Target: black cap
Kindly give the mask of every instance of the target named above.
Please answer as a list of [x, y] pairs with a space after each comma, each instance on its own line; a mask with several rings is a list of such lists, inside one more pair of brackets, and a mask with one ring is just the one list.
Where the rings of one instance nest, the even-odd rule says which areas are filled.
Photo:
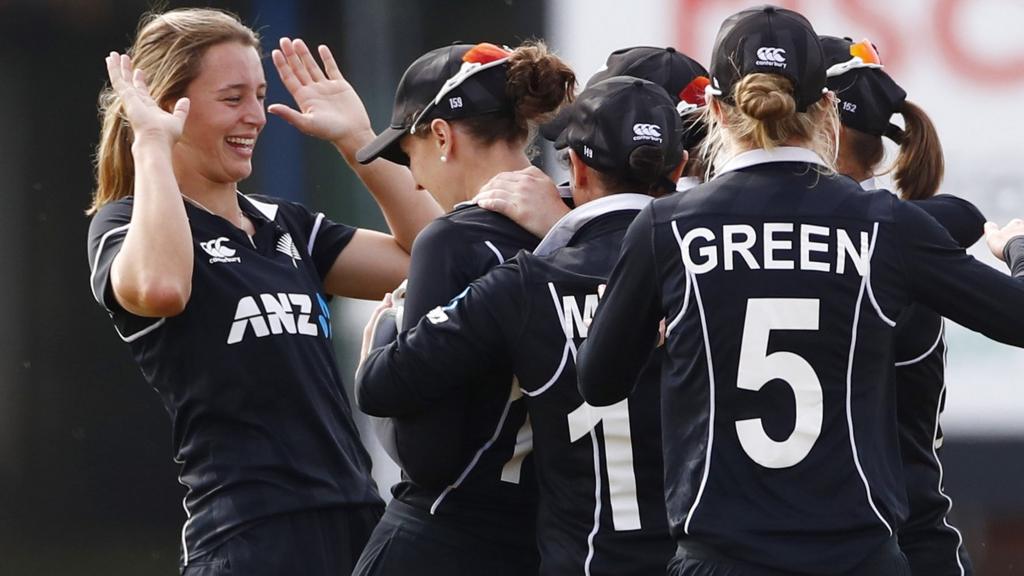
[[[619, 49], [610, 54], [604, 67], [593, 75], [587, 82], [587, 87], [616, 76], [630, 76], [646, 80], [662, 86], [677, 105], [681, 113], [692, 113], [705, 106], [704, 88], [709, 83], [709, 72], [697, 61], [671, 47], [666, 48], [640, 46]], [[563, 108], [555, 118], [541, 127], [542, 136], [550, 140], [556, 140], [567, 124], [567, 108]], [[690, 148], [698, 144], [706, 134], [704, 124], [695, 117], [687, 125], [683, 138], [685, 147]]]
[[676, 167], [682, 160], [684, 150], [681, 141], [683, 123], [672, 99], [662, 87], [652, 82], [633, 77], [621, 76], [607, 79], [589, 86], [567, 108], [567, 125], [554, 142], [556, 149], [571, 147], [585, 164], [599, 171], [630, 179], [629, 157], [639, 146], [652, 145], [663, 149], [666, 168]]
[[494, 45], [486, 44], [456, 44], [432, 50], [420, 57], [409, 66], [400, 81], [396, 92], [390, 126], [382, 132], [370, 143], [358, 151], [356, 157], [360, 163], [366, 164], [380, 157], [404, 165], [409, 165], [409, 159], [399, 146], [399, 140], [412, 129], [415, 123], [440, 118], [450, 120], [513, 109], [513, 104], [506, 90], [507, 59], [509, 52]]
[[877, 64], [865, 63], [859, 59], [854, 61], [853, 47], [859, 45], [848, 38], [821, 36], [821, 40], [830, 74], [827, 81], [829, 89], [836, 93], [839, 100], [839, 112], [842, 125], [876, 136], [888, 136], [897, 141], [903, 131], [890, 122], [892, 115], [898, 113], [908, 94]]
[[743, 77], [752, 73], [771, 73], [784, 76], [793, 82], [797, 110], [802, 112], [822, 98], [826, 83], [826, 67], [823, 52], [816, 33], [808, 20], [797, 12], [769, 5], [744, 10], [729, 17], [723, 22], [715, 42], [712, 56], [711, 73], [713, 94], [732, 104], [732, 88]]

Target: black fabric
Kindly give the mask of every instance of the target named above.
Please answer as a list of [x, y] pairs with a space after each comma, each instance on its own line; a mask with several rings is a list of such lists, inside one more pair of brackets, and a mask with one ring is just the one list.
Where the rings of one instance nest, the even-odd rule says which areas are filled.
[[598, 285], [603, 283], [616, 258], [623, 233], [637, 210], [613, 211], [593, 218], [579, 229], [567, 246], [543, 258], [523, 253], [474, 282], [457, 302], [423, 319], [392, 344], [375, 352], [365, 363], [360, 389], [375, 396], [374, 404], [389, 411], [404, 412], [425, 408], [456, 390], [481, 386], [490, 365], [512, 365], [528, 408], [541, 496], [537, 539], [541, 555], [541, 575], [588, 574], [595, 576], [636, 576], [663, 573], [674, 548], [666, 520], [661, 459], [659, 401], [660, 358], [655, 357], [638, 379], [637, 388], [628, 400], [611, 409], [599, 410], [585, 406], [577, 390], [572, 349], [587, 338], [587, 323], [598, 303]]
[[[864, 191], [848, 178], [826, 175], [805, 164], [781, 162], [755, 165], [724, 174], [683, 194], [656, 200], [634, 222], [578, 360], [581, 395], [593, 404], [609, 404], [626, 396], [642, 362], [653, 349], [661, 318], [670, 323], [662, 385], [667, 507], [672, 534], [721, 549], [737, 560], [791, 573], [840, 573], [853, 569], [887, 539], [907, 516], [907, 506], [896, 419], [896, 393], [890, 377], [895, 359], [891, 323], [917, 301], [967, 327], [1006, 343], [1024, 347], [1024, 284], [969, 257], [934, 219], [917, 207], [885, 191]], [[734, 250], [723, 249], [726, 233]]]
[[[899, 426], [900, 447], [908, 493], [909, 517], [899, 530], [899, 543], [915, 574], [926, 574], [938, 576], [957, 576], [974, 574], [961, 533], [953, 527], [948, 516], [952, 508], [952, 501], [943, 491], [940, 458], [943, 435], [939, 419], [945, 403], [945, 354], [944, 327], [942, 317], [922, 304], [914, 304], [900, 319], [894, 335], [896, 365], [892, 377], [897, 391], [897, 418]], [[968, 248], [982, 236], [985, 218], [973, 204], [951, 195], [942, 195], [914, 202], [944, 227], [962, 248]]]
[[773, 6], [763, 6], [744, 10], [730, 16], [723, 23], [715, 40], [710, 70], [713, 87], [722, 92], [721, 99], [733, 104], [733, 87], [743, 77], [752, 73], [768, 73], [781, 75], [793, 81], [797, 110], [802, 112], [822, 98], [826, 82], [825, 58], [817, 34], [805, 17], [793, 11]]
[[407, 575], [428, 576], [535, 576], [537, 572], [536, 556], [515, 547], [510, 548], [500, 535], [486, 530], [470, 532], [457, 522], [441, 521], [424, 511], [394, 499], [388, 506], [382, 519], [373, 532], [352, 574], [354, 576], [392, 576]]
[[330, 507], [382, 503], [370, 474], [370, 459], [359, 438], [334, 354], [329, 310], [321, 279], [354, 234], [355, 228], [334, 223], [297, 205], [269, 198], [251, 199], [240, 195], [239, 205], [257, 229], [252, 239], [228, 221], [185, 203], [195, 247], [191, 296], [183, 313], [167, 319], [139, 318], [121, 309], [113, 295], [109, 271], [131, 219], [132, 197], [105, 205], [90, 222], [89, 253], [94, 289], [149, 384], [155, 388], [171, 418], [173, 458], [181, 464], [179, 480], [187, 489], [184, 503], [189, 517], [183, 530], [183, 555], [187, 559], [206, 553], [258, 520], [282, 513]]
[[664, 159], [663, 164], [666, 174], [681, 162], [684, 150], [682, 142], [683, 125], [672, 99], [662, 87], [650, 81], [626, 76], [620, 76], [605, 80], [587, 88], [568, 107], [565, 128], [559, 132], [554, 144], [557, 149], [571, 147], [585, 164], [601, 172], [629, 179], [636, 179], [630, 166], [630, 156], [640, 146], [654, 146], [660, 149]]
[[1008, 242], [1004, 250], [1004, 258], [1011, 270], [1013, 277], [1020, 277], [1024, 276], [1024, 236], [1017, 236]]
[[[790, 572], [782, 572], [732, 560], [713, 548], [700, 544], [687, 542], [680, 544], [676, 555], [669, 564], [668, 575], [673, 576], [800, 576]], [[896, 544], [895, 540], [889, 539], [861, 564], [849, 572], [839, 573], [827, 568], [813, 574], [820, 576], [911, 576], [911, 574], [939, 574], [930, 572], [911, 572], [907, 561]], [[813, 576], [811, 573], [802, 573], [803, 576]]]
[[278, 515], [259, 521], [237, 536], [225, 542], [212, 551], [195, 559], [181, 569], [183, 576], [289, 576], [300, 574], [307, 576], [335, 576], [351, 573], [371, 534], [383, 514], [383, 505], [332, 508]]
[[[863, 67], [849, 70], [839, 75], [828, 78], [827, 83], [828, 88], [835, 93], [839, 100], [838, 109], [842, 125], [876, 136], [888, 136], [898, 142], [901, 131], [890, 122], [893, 115], [899, 112], [907, 96], [906, 92], [881, 68], [871, 68]], [[820, 39], [824, 52], [827, 66], [844, 63], [853, 58], [850, 49], [853, 44], [852, 39], [821, 35]]]

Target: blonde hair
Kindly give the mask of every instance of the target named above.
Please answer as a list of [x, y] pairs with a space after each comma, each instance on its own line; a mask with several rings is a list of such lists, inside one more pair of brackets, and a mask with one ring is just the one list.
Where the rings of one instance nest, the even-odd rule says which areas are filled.
[[[145, 15], [140, 22], [134, 44], [128, 51], [135, 68], [143, 72], [152, 97], [160, 107], [169, 110], [186, 91], [189, 84], [199, 75], [201, 62], [206, 50], [212, 46], [229, 42], [236, 42], [260, 50], [259, 36], [243, 24], [235, 14], [215, 9], [187, 8]], [[93, 214], [104, 205], [132, 194], [134, 186], [134, 165], [131, 149], [133, 138], [132, 130], [124, 116], [123, 103], [109, 85], [102, 90], [99, 99], [99, 113], [102, 125], [95, 158], [96, 187], [91, 205], [86, 214]]]
[[711, 105], [704, 113], [708, 128], [708, 135], [702, 148], [702, 156], [708, 167], [709, 172], [740, 150], [757, 148], [769, 150], [782, 145], [799, 145], [815, 151], [826, 163], [830, 171], [834, 172], [838, 138], [839, 118], [834, 99], [827, 96], [809, 106], [805, 112], [797, 112], [792, 82], [779, 74], [753, 73], [742, 78], [733, 88], [733, 105], [718, 99], [722, 114], [720, 118], [711, 113]]

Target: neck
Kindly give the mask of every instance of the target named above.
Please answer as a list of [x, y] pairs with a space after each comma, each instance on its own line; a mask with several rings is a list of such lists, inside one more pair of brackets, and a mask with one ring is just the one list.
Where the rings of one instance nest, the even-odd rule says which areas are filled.
[[208, 211], [220, 216], [239, 227], [240, 209], [237, 194], [236, 184], [232, 182], [226, 183], [213, 182], [201, 176], [198, 172], [185, 169], [180, 170], [175, 167], [175, 175], [182, 196]]
[[[444, 207], [450, 211], [454, 205], [474, 198], [480, 190], [482, 186], [499, 173], [521, 170], [530, 166], [530, 162], [521, 146], [511, 146], [500, 142], [481, 151], [474, 151], [471, 158], [464, 166], [458, 184], [450, 189], [451, 193], [450, 204]], [[446, 204], [443, 199], [438, 199], [442, 206]]]

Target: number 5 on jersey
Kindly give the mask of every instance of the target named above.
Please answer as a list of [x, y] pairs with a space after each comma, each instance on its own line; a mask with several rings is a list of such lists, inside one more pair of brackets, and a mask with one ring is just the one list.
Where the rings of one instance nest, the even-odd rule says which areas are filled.
[[768, 354], [769, 334], [774, 330], [819, 330], [819, 299], [748, 299], [737, 373], [737, 386], [743, 390], [759, 391], [767, 382], [777, 379], [785, 381], [791, 387], [795, 400], [795, 423], [792, 433], [783, 441], [775, 441], [766, 434], [761, 418], [738, 420], [735, 425], [739, 441], [745, 452], [756, 462], [764, 467], [776, 469], [794, 466], [806, 457], [820, 435], [823, 417], [823, 396], [820, 380], [808, 361], [795, 353], [779, 351]]

